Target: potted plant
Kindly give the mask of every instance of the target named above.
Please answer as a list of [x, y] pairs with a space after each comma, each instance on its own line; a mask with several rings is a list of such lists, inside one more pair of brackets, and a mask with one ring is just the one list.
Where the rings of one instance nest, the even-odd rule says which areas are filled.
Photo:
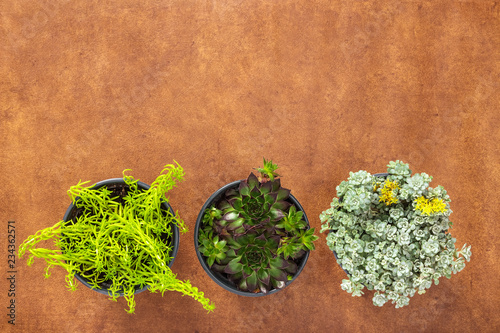
[[310, 229], [306, 215], [300, 203], [290, 194], [290, 190], [283, 188], [276, 172], [278, 165], [264, 159], [264, 167], [256, 169], [260, 174], [259, 178], [251, 172], [247, 179], [230, 183], [215, 192], [206, 202], [199, 213], [195, 230], [195, 243], [198, 259], [209, 276], [224, 288], [239, 295], [250, 296], [260, 296], [275, 293], [291, 283], [299, 274], [305, 265], [310, 251], [314, 249], [314, 242], [318, 237], [314, 235], [314, 228]]
[[[80, 182], [68, 191], [72, 202], [62, 220], [51, 227], [46, 228], [27, 238], [19, 247], [19, 257], [29, 252], [28, 267], [32, 264], [35, 257], [44, 259], [47, 264], [44, 276], [49, 277], [49, 269], [53, 266], [60, 266], [67, 270], [66, 280], [69, 290], [76, 290], [75, 277], [85, 285], [101, 293], [107, 294], [114, 300], [123, 295], [129, 304], [127, 312], [134, 313], [135, 305], [134, 294], [148, 289], [152, 292], [171, 290], [179, 291], [198, 300], [209, 312], [215, 308], [203, 293], [186, 281], [178, 280], [170, 268], [177, 252], [179, 241], [179, 228], [182, 233], [187, 232], [187, 228], [177, 213], [174, 213], [165, 195], [178, 182], [183, 180], [184, 172], [181, 165], [166, 165], [157, 179], [149, 186], [127, 175], [123, 171], [123, 178], [118, 178], [106, 180], [89, 187], [83, 187], [87, 182]], [[44, 240], [53, 240], [57, 249], [36, 248], [35, 245]]]
[[390, 300], [397, 308], [407, 305], [416, 292], [422, 294], [443, 276], [450, 278], [452, 273], [456, 273], [465, 267], [465, 261], [470, 261], [471, 251], [465, 244], [459, 251], [455, 247], [455, 240], [448, 231], [452, 224], [449, 219], [451, 213], [449, 196], [442, 186], [429, 187], [432, 177], [425, 173], [411, 175], [409, 165], [399, 161], [391, 161], [388, 165], [387, 173], [374, 175], [362, 170], [355, 173], [351, 172], [347, 181], [342, 181], [337, 188], [337, 197], [332, 200], [331, 207], [319, 215], [323, 224], [321, 232], [328, 230], [327, 244], [337, 257], [337, 261], [347, 273], [348, 278], [342, 281], [341, 288], [355, 296], [361, 296], [363, 289], [374, 290], [373, 304], [380, 307]]

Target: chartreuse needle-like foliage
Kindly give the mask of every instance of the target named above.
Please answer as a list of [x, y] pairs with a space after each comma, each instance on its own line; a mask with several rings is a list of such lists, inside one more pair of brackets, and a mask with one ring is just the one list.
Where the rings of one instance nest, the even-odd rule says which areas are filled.
[[[44, 259], [47, 264], [44, 276], [49, 277], [49, 269], [54, 266], [60, 266], [67, 270], [66, 281], [69, 289], [76, 290], [74, 275], [77, 273], [84, 278], [95, 288], [108, 289], [112, 300], [116, 300], [122, 291], [129, 307], [128, 312], [133, 314], [135, 306], [134, 293], [136, 289], [148, 286], [150, 291], [163, 293], [167, 290], [174, 290], [197, 299], [207, 311], [212, 311], [215, 307], [197, 288], [192, 286], [188, 280], [180, 281], [168, 266], [173, 249], [172, 238], [174, 225], [178, 226], [182, 234], [188, 231], [178, 212], [174, 215], [162, 207], [162, 203], [167, 201], [165, 194], [183, 180], [184, 172], [180, 164], [166, 166], [148, 190], [139, 189], [136, 179], [122, 172], [126, 186], [104, 186], [97, 189], [83, 186], [88, 182], [80, 182], [67, 192], [79, 212], [68, 222], [60, 221], [53, 226], [39, 231], [24, 241], [19, 248], [19, 257], [29, 252], [28, 265], [32, 264], [35, 257]], [[34, 247], [43, 240], [53, 240], [57, 250]]]
[[349, 179], [337, 186], [337, 197], [332, 200], [331, 207], [319, 216], [323, 224], [322, 231], [328, 230], [327, 244], [337, 255], [339, 264], [348, 272], [349, 279], [343, 281], [341, 287], [354, 296], [360, 296], [364, 288], [376, 291], [372, 302], [377, 306], [381, 306], [390, 300], [397, 308], [408, 305], [410, 298], [417, 292], [422, 295], [433, 283], [438, 284], [441, 276], [449, 277], [465, 268], [465, 261], [470, 261], [471, 247], [465, 245], [459, 250], [455, 248], [455, 240], [448, 231], [452, 224], [448, 218], [452, 212], [449, 206], [450, 198], [442, 186], [434, 188], [429, 187], [432, 177], [424, 173], [411, 175], [408, 164], [398, 161], [388, 163], [388, 177], [377, 177], [365, 171], [351, 172]]
[[274, 172], [278, 167], [270, 161], [264, 160], [264, 168], [257, 168], [262, 174], [261, 182], [252, 172], [246, 181], [242, 181], [238, 188], [229, 189], [220, 201], [205, 211], [199, 237], [199, 251], [206, 257], [207, 263], [212, 269], [226, 275], [230, 281], [234, 282], [238, 289], [243, 291], [268, 293], [271, 289], [284, 287], [297, 271], [297, 262], [307, 251], [315, 249], [313, 243], [318, 237], [314, 235], [314, 229], [309, 229], [302, 212], [288, 201], [290, 191], [281, 187], [280, 179], [275, 179], [278, 175]]

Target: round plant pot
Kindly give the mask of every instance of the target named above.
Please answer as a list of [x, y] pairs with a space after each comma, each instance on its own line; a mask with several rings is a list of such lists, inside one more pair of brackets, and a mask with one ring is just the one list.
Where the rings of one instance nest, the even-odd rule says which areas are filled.
[[[176, 225], [172, 225], [172, 238], [166, 240], [173, 245], [172, 253], [170, 255], [172, 259], [167, 266], [171, 267], [172, 266], [179, 248], [179, 230]], [[104, 186], [108, 187], [110, 189], [118, 187], [127, 188], [125, 181], [121, 178], [114, 178], [97, 182], [91, 189], [97, 189]], [[111, 295], [108, 289], [111, 285], [106, 282], [100, 284], [100, 288], [96, 288], [89, 284], [87, 280], [79, 274], [75, 274], [76, 279], [89, 288], [99, 293], [107, 295]], [[74, 219], [80, 210], [71, 202], [63, 218], [64, 222]], [[168, 202], [163, 202], [162, 205], [164, 209], [170, 211], [171, 214], [175, 215], [175, 213]], [[146, 190], [151, 186], [139, 181], [137, 183], [139, 189]], [[139, 293], [147, 289], [149, 286], [145, 285], [141, 289], [140, 286], [136, 286], [135, 294]], [[117, 293], [121, 296], [125, 295], [122, 291]], [[78, 196], [75, 200], [79, 200]]]
[[[350, 273], [342, 267], [342, 266], [339, 261], [339, 259], [335, 251], [332, 251], [335, 258], [337, 262], [344, 272], [349, 276], [350, 276]], [[390, 174], [388, 173], [376, 173], [378, 174], [373, 174], [373, 176], [382, 177], [386, 177]], [[343, 201], [342, 200], [342, 198], [339, 198], [339, 202]], [[332, 232], [331, 230], [328, 232]]]
[[[194, 234], [194, 243], [198, 259], [203, 268], [210, 278], [216, 282], [220, 286], [229, 291], [241, 296], [256, 297], [264, 296], [274, 294], [285, 288], [293, 282], [299, 275], [305, 266], [309, 256], [309, 251], [307, 251], [303, 257], [298, 260], [297, 265], [297, 271], [291, 280], [287, 281], [283, 288], [275, 288], [266, 293], [260, 292], [256, 293], [243, 291], [239, 290], [236, 285], [221, 273], [212, 270], [207, 263], [205, 258], [198, 250], [199, 243], [198, 242], [199, 232], [202, 222], [205, 210], [214, 204], [217, 204], [221, 199], [225, 192], [230, 189], [238, 188], [242, 180], [238, 180], [224, 186], [210, 196], [201, 209], [197, 219]], [[309, 224], [305, 211], [296, 198], [290, 194], [287, 201], [295, 205], [297, 211], [303, 212], [303, 219]]]

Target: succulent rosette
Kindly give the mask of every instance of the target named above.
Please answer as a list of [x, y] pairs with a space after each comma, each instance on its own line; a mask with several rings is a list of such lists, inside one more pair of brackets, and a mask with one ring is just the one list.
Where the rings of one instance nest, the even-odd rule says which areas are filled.
[[288, 275], [296, 273], [297, 269], [297, 264], [292, 260], [287, 260], [275, 255], [279, 244], [275, 237], [266, 238], [264, 234], [258, 236], [255, 234], [249, 234], [238, 237], [237, 242], [232, 242], [232, 247], [228, 252], [226, 258], [218, 264], [214, 264], [213, 268], [217, 271], [225, 273], [229, 276], [229, 280], [237, 284], [238, 288], [243, 291], [253, 291], [258, 288], [261, 292], [266, 293], [272, 288], [282, 288], [288, 279]]
[[240, 291], [268, 293], [271, 289], [282, 289], [298, 270], [297, 260], [303, 257], [308, 250], [314, 249], [313, 243], [317, 238], [304, 220], [303, 216], [289, 200], [290, 190], [281, 187], [281, 183], [274, 171], [278, 166], [264, 160], [264, 169], [259, 169], [263, 176], [260, 180], [253, 172], [235, 188], [229, 189], [217, 203], [206, 210], [199, 236], [199, 250], [212, 270], [224, 274]]
[[249, 230], [268, 225], [272, 225], [272, 222], [280, 220], [285, 216], [285, 212], [291, 205], [287, 200], [290, 194], [290, 190], [282, 188], [279, 179], [262, 183], [260, 183], [257, 177], [252, 172], [246, 181], [241, 182], [238, 189], [229, 189], [225, 195], [227, 197], [218, 204], [218, 209], [223, 212], [223, 216], [217, 223], [221, 230], [231, 231], [236, 235], [244, 233]]

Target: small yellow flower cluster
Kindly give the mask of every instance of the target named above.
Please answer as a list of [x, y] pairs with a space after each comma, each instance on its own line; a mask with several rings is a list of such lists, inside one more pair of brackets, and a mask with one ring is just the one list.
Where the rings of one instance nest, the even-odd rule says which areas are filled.
[[426, 197], [420, 196], [422, 197], [417, 198], [415, 202], [416, 202], [416, 209], [420, 211], [425, 215], [429, 215], [441, 212], [442, 213], [446, 212], [446, 205], [443, 201], [442, 199], [435, 198], [431, 200], [424, 198]]
[[400, 188], [396, 182], [393, 182], [389, 180], [388, 180], [384, 183], [384, 187], [380, 190], [382, 195], [380, 197], [379, 202], [384, 202], [388, 206], [399, 201], [398, 200], [394, 195], [394, 190], [399, 189], [401, 189]]

